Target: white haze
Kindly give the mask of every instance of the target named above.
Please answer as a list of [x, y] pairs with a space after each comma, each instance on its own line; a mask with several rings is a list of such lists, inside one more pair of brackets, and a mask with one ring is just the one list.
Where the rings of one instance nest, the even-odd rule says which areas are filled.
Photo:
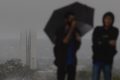
[[[0, 62], [2, 62], [8, 59], [15, 58], [23, 58], [25, 54], [20, 53], [19, 47], [20, 33], [24, 31], [26, 29], [33, 28], [36, 30], [37, 34], [38, 43], [37, 52], [37, 62], [39, 67], [49, 65], [47, 64], [51, 64], [51, 66], [54, 59], [53, 54], [53, 45], [48, 38], [44, 32], [43, 29], [48, 21], [51, 15], [54, 10], [66, 5], [67, 5], [75, 1], [78, 1], [82, 3], [90, 6], [94, 8], [95, 8], [94, 24], [94, 28], [97, 25], [101, 25], [102, 23], [101, 24], [102, 17], [105, 12], [110, 11], [114, 12], [116, 20], [114, 25], [118, 27], [120, 30], [120, 23], [119, 25], [120, 19], [120, 4], [119, 6], [120, 0], [0, 0]], [[92, 51], [91, 50], [91, 35], [93, 30], [91, 30], [87, 35], [82, 38], [82, 44], [81, 48], [78, 52], [78, 57], [79, 61], [78, 61], [80, 65], [87, 65], [91, 64]], [[119, 63], [120, 53], [120, 41], [118, 38], [118, 53], [116, 57], [115, 58], [115, 67], [118, 68], [120, 67]]]

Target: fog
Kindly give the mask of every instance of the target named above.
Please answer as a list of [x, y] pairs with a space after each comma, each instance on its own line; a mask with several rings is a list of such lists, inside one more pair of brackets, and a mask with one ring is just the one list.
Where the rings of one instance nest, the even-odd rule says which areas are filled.
[[[53, 53], [53, 46], [54, 46], [50, 41], [46, 34], [45, 34], [43, 30], [54, 10], [69, 4], [75, 1], [78, 1], [82, 3], [92, 7], [95, 8], [94, 25], [94, 27], [102, 24], [102, 17], [104, 13], [108, 11], [112, 11], [115, 15], [115, 23], [114, 25], [120, 29], [120, 23], [119, 25], [120, 19], [120, 10], [119, 6], [120, 0], [0, 0], [0, 62], [2, 62], [8, 59], [15, 58], [19, 58], [23, 60], [24, 62], [24, 56], [27, 54], [21, 53], [20, 55], [20, 48], [19, 48], [21, 37], [20, 38], [20, 33], [25, 31], [27, 28], [27, 30], [30, 28], [35, 30], [37, 34], [36, 35], [37, 41], [37, 58], [38, 68], [41, 68], [41, 66], [47, 66], [48, 64], [52, 66], [54, 58]], [[79, 59], [78, 63], [81, 65], [85, 66], [91, 64], [92, 51], [91, 50], [91, 35], [93, 31], [92, 29], [91, 31], [82, 38], [82, 45], [80, 49], [77, 54], [78, 54], [78, 59]], [[120, 40], [118, 39], [117, 47], [118, 51], [118, 53], [116, 57], [115, 58], [115, 67], [118, 68], [120, 67], [119, 63], [120, 53]], [[22, 43], [25, 44], [25, 43], [26, 42]]]

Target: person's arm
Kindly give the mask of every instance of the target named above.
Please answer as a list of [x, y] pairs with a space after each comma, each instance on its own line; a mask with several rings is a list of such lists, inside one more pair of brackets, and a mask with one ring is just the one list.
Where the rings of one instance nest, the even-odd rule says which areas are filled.
[[109, 43], [111, 46], [115, 48], [116, 46], [116, 40], [110, 40]]
[[75, 40], [76, 51], [80, 48], [81, 44], [81, 37], [79, 31], [76, 30], [75, 34], [75, 38], [76, 42]]
[[116, 48], [116, 42], [118, 37], [119, 31], [117, 30], [114, 32], [113, 39], [110, 40], [109, 43], [112, 47]]
[[97, 26], [93, 32], [92, 37], [92, 43], [95, 45], [101, 45], [102, 43], [100, 39], [98, 28]]
[[70, 29], [68, 33], [64, 38], [63, 41], [64, 43], [68, 43], [73, 31], [73, 29]]
[[67, 34], [64, 38], [63, 41], [63, 43], [67, 44], [69, 42], [70, 38], [74, 31], [76, 26], [74, 25], [77, 23], [73, 22], [70, 29], [69, 30]]

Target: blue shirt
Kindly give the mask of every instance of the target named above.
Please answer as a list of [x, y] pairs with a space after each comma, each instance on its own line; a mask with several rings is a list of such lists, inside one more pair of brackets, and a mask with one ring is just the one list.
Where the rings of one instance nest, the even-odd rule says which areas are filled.
[[75, 47], [74, 42], [73, 40], [69, 45], [67, 51], [67, 64], [74, 64], [74, 59], [75, 61], [74, 56], [75, 53], [74, 52]]

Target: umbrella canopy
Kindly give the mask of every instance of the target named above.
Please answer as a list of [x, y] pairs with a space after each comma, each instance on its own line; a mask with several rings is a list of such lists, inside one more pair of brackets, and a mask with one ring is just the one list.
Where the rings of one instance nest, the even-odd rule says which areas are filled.
[[90, 31], [91, 28], [92, 30], [93, 23], [94, 9], [86, 5], [84, 5], [78, 2], [74, 2], [76, 3], [73, 3], [69, 5], [58, 9], [54, 11], [45, 28], [44, 29], [44, 30], [50, 39], [54, 44], [55, 40], [55, 33], [59, 28], [64, 26], [65, 20], [64, 15], [69, 12], [71, 12], [75, 13], [75, 15], [78, 21], [78, 23], [77, 27], [79, 31], [81, 36], [83, 36], [89, 31]]

